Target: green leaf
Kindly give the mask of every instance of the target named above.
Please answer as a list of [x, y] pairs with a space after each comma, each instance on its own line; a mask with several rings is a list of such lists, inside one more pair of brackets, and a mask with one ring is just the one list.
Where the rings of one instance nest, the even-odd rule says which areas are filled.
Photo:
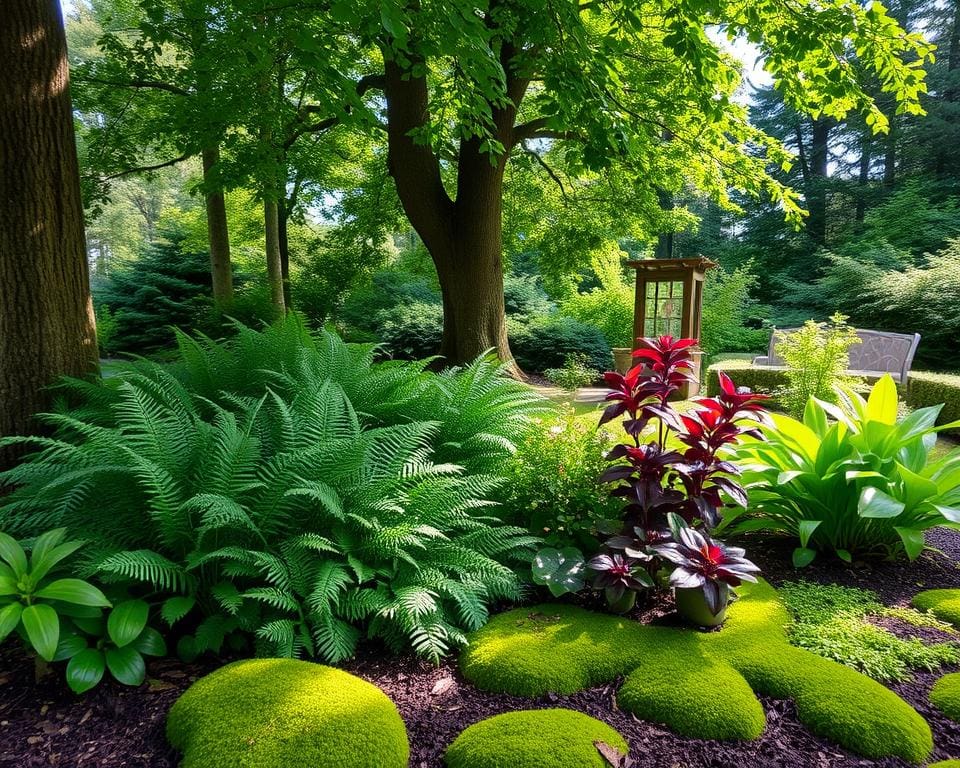
[[842, 560], [848, 563], [852, 562], [852, 555], [848, 550], [844, 549], [837, 549], [836, 552], [837, 556]]
[[74, 541], [61, 544], [49, 550], [42, 552], [42, 556], [36, 557], [36, 550], [31, 556], [31, 576], [35, 582], [39, 582], [43, 578], [59, 563], [85, 544], [83, 541]]
[[540, 585], [547, 586], [551, 593], [556, 597], [572, 592], [578, 591], [584, 587], [584, 580], [585, 562], [582, 553], [573, 546], [560, 550], [553, 548], [545, 548], [539, 551], [534, 558], [531, 567], [534, 582]]
[[933, 504], [934, 508], [947, 520], [952, 523], [960, 523], [960, 509], [943, 505]]
[[0, 608], [0, 642], [2, 642], [20, 623], [23, 606], [19, 603], [11, 603]]
[[822, 521], [818, 520], [814, 521], [808, 520], [801, 520], [799, 523], [798, 530], [801, 547], [806, 550], [810, 537], [820, 524]]
[[13, 570], [15, 575], [20, 578], [27, 574], [28, 570], [27, 559], [26, 555], [23, 549], [16, 540], [6, 533], [0, 532], [0, 559], [8, 563]]
[[161, 607], [161, 616], [166, 623], [171, 627], [178, 621], [187, 615], [194, 606], [196, 602], [195, 598], [186, 596], [175, 596], [165, 600]]
[[915, 560], [922, 552], [926, 546], [923, 531], [899, 526], [895, 526], [894, 529], [899, 536], [903, 544], [905, 552], [911, 561]]
[[863, 489], [858, 502], [858, 513], [860, 517], [880, 519], [894, 518], [901, 514], [905, 508], [904, 504], [881, 490], [871, 486]]
[[102, 591], [85, 581], [73, 578], [64, 578], [52, 582], [36, 592], [34, 596], [90, 607], [110, 607], [110, 603]]
[[70, 658], [88, 647], [88, 642], [84, 637], [74, 634], [61, 635], [53, 661], [56, 662], [62, 661]]
[[135, 648], [129, 647], [108, 648], [105, 653], [107, 666], [114, 678], [123, 684], [131, 686], [139, 686], [145, 678], [145, 664], [142, 655]]
[[793, 552], [792, 561], [795, 568], [803, 568], [810, 564], [815, 558], [817, 553], [815, 550], [803, 547], [798, 547]]
[[108, 616], [107, 623], [107, 631], [110, 638], [116, 646], [121, 648], [130, 644], [142, 633], [147, 623], [149, 611], [149, 605], [143, 600], [129, 600], [115, 606]]
[[896, 422], [898, 407], [898, 396], [896, 385], [888, 373], [882, 377], [873, 387], [868, 398], [866, 412], [867, 420], [877, 421], [884, 424], [893, 426]]
[[20, 591], [17, 585], [17, 579], [14, 577], [0, 575], [0, 596], [20, 595]]
[[37, 604], [24, 607], [21, 618], [31, 645], [41, 658], [49, 662], [54, 658], [58, 646], [60, 629], [59, 624], [59, 617], [53, 608], [44, 604]]
[[66, 528], [58, 528], [46, 532], [35, 539], [31, 548], [30, 561], [30, 565], [31, 571], [35, 571], [37, 563], [51, 550], [62, 542], [66, 534]]
[[66, 678], [68, 685], [74, 693], [81, 694], [95, 687], [102, 679], [105, 669], [105, 661], [103, 651], [91, 648], [81, 651], [70, 659], [66, 669]]
[[146, 627], [139, 637], [133, 642], [132, 647], [142, 654], [150, 656], [164, 656], [167, 652], [167, 648], [164, 639], [158, 631], [150, 627]]

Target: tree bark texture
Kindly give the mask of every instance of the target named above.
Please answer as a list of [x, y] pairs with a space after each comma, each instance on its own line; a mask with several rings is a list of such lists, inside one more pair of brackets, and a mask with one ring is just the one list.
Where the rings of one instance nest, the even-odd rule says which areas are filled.
[[[443, 186], [438, 159], [430, 147], [415, 142], [410, 133], [428, 121], [428, 89], [425, 81], [388, 59], [384, 67], [388, 122], [388, 162], [403, 208], [433, 259], [441, 286], [444, 314], [443, 339], [439, 352], [447, 365], [465, 364], [490, 349], [504, 361], [512, 361], [505, 323], [502, 253], [502, 218], [503, 174], [512, 139], [515, 106], [494, 110], [494, 120], [507, 151], [492, 164], [490, 155], [480, 150], [478, 139], [461, 140], [458, 158], [457, 198], [452, 200]], [[517, 106], [527, 85], [516, 83], [513, 104]]]
[[[208, 186], [205, 196], [206, 213], [211, 270], [213, 299], [215, 307], [220, 311], [228, 310], [233, 303], [234, 289], [227, 216], [223, 191], [218, 189], [214, 191]], [[213, 146], [202, 150], [202, 158], [204, 181], [210, 184], [212, 180], [213, 169], [219, 160], [219, 147]]]
[[830, 124], [824, 119], [813, 120], [809, 157], [809, 177], [806, 193], [808, 212], [807, 231], [813, 241], [821, 245], [825, 244], [827, 224], [827, 184]]
[[292, 301], [290, 285], [289, 260], [289, 247], [288, 226], [290, 210], [286, 200], [281, 200], [278, 204], [278, 243], [280, 258], [280, 268], [285, 310], [289, 312], [292, 308]]
[[276, 316], [280, 317], [285, 313], [285, 309], [282, 274], [280, 251], [279, 234], [278, 205], [277, 200], [265, 199], [264, 204], [265, 242], [268, 281], [270, 288], [271, 302]]
[[[0, 178], [0, 435], [27, 434], [36, 427], [32, 414], [49, 407], [50, 391], [43, 389], [63, 375], [82, 376], [96, 372], [98, 359], [93, 308], [90, 296], [78, 167], [69, 90], [69, 76], [63, 23], [59, 0], [6, 0], [0, 25]], [[0, 456], [0, 465], [9, 464], [15, 456], [9, 451]]]

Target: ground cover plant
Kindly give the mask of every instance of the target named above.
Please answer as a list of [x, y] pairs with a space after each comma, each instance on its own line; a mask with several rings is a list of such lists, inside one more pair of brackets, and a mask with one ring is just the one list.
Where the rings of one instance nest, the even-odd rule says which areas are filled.
[[[890, 690], [854, 670], [790, 645], [785, 630], [790, 618], [773, 588], [763, 582], [743, 587], [743, 598], [731, 606], [729, 619], [722, 631], [701, 633], [669, 627], [647, 625], [570, 606], [550, 604], [512, 610], [499, 615], [470, 637], [470, 644], [460, 657], [462, 674], [478, 688], [529, 697], [582, 690], [627, 675], [617, 697], [619, 707], [685, 735], [718, 739], [749, 739], [758, 737], [765, 727], [764, 713], [754, 693], [795, 700], [800, 720], [814, 732], [866, 757], [898, 756], [912, 762], [922, 761], [933, 749], [929, 726], [917, 712]], [[704, 695], [720, 686], [724, 696]]]
[[[877, 680], [900, 680], [909, 678], [912, 670], [922, 669], [932, 671], [946, 664], [960, 664], [960, 637], [950, 626], [928, 614], [905, 608], [888, 608], [881, 604], [875, 591], [800, 581], [784, 583], [778, 590], [793, 620], [788, 632], [790, 643], [852, 667]], [[905, 639], [870, 621], [871, 618], [895, 618], [916, 627], [928, 627], [956, 636], [956, 640], [927, 644], [915, 637]]]
[[297, 660], [259, 659], [232, 663], [195, 682], [173, 705], [167, 723], [167, 734], [171, 744], [183, 754], [182, 768], [234, 768], [238, 766], [277, 768], [294, 765], [336, 765], [345, 768], [407, 768], [409, 748], [405, 726], [393, 702], [375, 686], [340, 670]]
[[960, 450], [955, 449], [935, 459], [932, 454], [938, 431], [954, 425], [935, 426], [940, 407], [921, 408], [900, 419], [896, 386], [888, 375], [875, 384], [867, 400], [849, 388], [840, 388], [838, 406], [811, 398], [807, 403], [802, 421], [774, 413], [771, 424], [762, 426], [763, 439], [749, 439], [735, 449], [735, 460], [745, 468], [742, 479], [749, 494], [750, 506], [730, 511], [721, 525], [723, 531], [732, 533], [763, 530], [791, 536], [800, 540], [792, 559], [798, 568], [808, 564], [821, 552], [833, 554], [847, 562], [862, 556], [918, 557], [925, 547], [923, 532], [933, 526], [960, 524]]
[[938, 618], [960, 629], [960, 589], [933, 589], [923, 591], [917, 594], [912, 601], [913, 606], [919, 610], [928, 611]]
[[937, 681], [930, 692], [930, 699], [933, 704], [948, 717], [960, 723], [960, 673], [952, 673], [944, 676]]
[[[521, 385], [501, 379], [499, 366], [482, 360], [464, 370], [430, 375], [418, 367], [371, 363], [371, 350], [351, 348], [326, 333], [310, 348], [298, 344], [300, 330], [288, 326], [262, 334], [245, 329], [227, 345], [182, 339], [183, 359], [172, 369], [143, 361], [102, 387], [75, 386], [89, 397], [74, 410], [46, 418], [58, 436], [24, 441], [39, 451], [1, 478], [16, 490], [4, 499], [0, 519], [9, 529], [32, 535], [56, 525], [92, 539], [79, 566], [82, 573], [129, 588], [156, 604], [178, 637], [177, 650], [186, 657], [234, 644], [279, 656], [308, 655], [334, 661], [350, 657], [362, 633], [437, 659], [487, 619], [487, 602], [519, 595], [519, 583], [511, 566], [528, 558], [535, 539], [487, 514], [499, 477], [481, 472], [502, 463], [540, 401]], [[347, 395], [349, 389], [368, 410], [362, 416]], [[438, 461], [458, 455], [469, 467]], [[416, 419], [429, 407], [432, 420]]]

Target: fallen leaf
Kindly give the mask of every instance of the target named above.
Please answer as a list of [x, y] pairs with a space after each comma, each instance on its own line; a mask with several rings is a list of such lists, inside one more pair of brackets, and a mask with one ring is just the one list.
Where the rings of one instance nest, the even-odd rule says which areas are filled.
[[619, 750], [608, 744], [599, 740], [593, 742], [595, 747], [607, 763], [614, 768], [630, 768], [634, 761], [627, 755], [622, 754]]
[[431, 695], [441, 695], [445, 693], [454, 686], [454, 681], [452, 677], [444, 677], [436, 682], [431, 691]]

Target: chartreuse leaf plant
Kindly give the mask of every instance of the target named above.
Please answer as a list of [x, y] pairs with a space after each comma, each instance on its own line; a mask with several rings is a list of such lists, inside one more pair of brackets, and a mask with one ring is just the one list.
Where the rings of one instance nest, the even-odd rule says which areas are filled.
[[837, 406], [811, 397], [800, 420], [772, 413], [772, 424], [762, 425], [763, 439], [748, 439], [733, 449], [734, 460], [744, 469], [742, 479], [749, 493], [749, 507], [728, 511], [719, 529], [730, 533], [763, 530], [792, 535], [799, 540], [792, 559], [797, 567], [808, 565], [819, 553], [832, 553], [846, 562], [861, 556], [918, 557], [925, 547], [923, 532], [932, 526], [960, 524], [960, 448], [934, 459], [933, 453], [939, 431], [959, 427], [960, 422], [935, 425], [941, 406], [917, 409], [902, 419], [898, 417], [898, 394], [891, 376], [885, 376], [874, 385], [867, 399], [847, 387], [839, 387]]
[[0, 532], [0, 633], [0, 642], [16, 631], [41, 659], [47, 662], [57, 660], [61, 637], [61, 625], [73, 617], [97, 615], [101, 608], [109, 607], [110, 603], [100, 589], [81, 579], [60, 576], [58, 572], [69, 557], [85, 543], [78, 540], [66, 541], [66, 528], [59, 528], [42, 534], [34, 540], [28, 556], [26, 547], [8, 534]]

